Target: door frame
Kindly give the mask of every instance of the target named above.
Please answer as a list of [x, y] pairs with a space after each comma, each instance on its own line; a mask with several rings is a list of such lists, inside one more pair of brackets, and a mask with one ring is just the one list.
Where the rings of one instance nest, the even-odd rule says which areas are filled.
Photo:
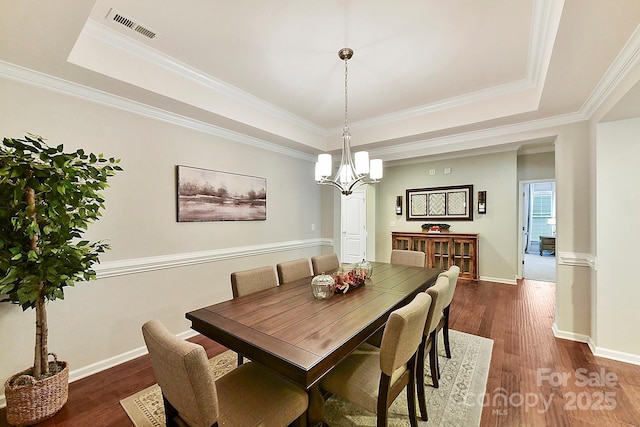
[[[556, 183], [556, 178], [552, 179], [546, 179], [524, 180], [519, 180], [518, 207], [518, 266], [516, 279], [522, 279], [524, 272], [524, 263], [525, 257], [524, 236], [525, 232], [524, 228], [528, 218], [528, 212], [525, 212], [525, 203], [524, 199], [525, 195], [525, 185], [539, 183], [544, 183], [551, 182]], [[557, 199], [557, 191], [555, 196]]]

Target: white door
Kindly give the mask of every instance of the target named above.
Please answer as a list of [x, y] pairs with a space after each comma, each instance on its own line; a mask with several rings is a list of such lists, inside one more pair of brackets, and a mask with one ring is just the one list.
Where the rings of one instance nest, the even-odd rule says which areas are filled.
[[351, 263], [358, 262], [366, 258], [366, 190], [357, 190], [348, 196], [341, 196], [341, 231], [342, 239], [341, 246], [342, 250], [341, 257], [341, 262], [346, 263]]

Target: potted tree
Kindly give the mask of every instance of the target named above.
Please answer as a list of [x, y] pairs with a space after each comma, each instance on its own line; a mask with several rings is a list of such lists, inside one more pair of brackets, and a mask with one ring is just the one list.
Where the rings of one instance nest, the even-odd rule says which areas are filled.
[[23, 310], [36, 309], [35, 352], [33, 366], [7, 379], [5, 386], [7, 405], [7, 417], [10, 424], [20, 426], [33, 424], [51, 417], [66, 403], [68, 392], [68, 366], [53, 354], [53, 361], [49, 361], [46, 302], [64, 298], [64, 287], [75, 285], [76, 281], [95, 279], [94, 263], [99, 262], [99, 255], [109, 248], [107, 243], [86, 241], [81, 238], [88, 225], [100, 216], [104, 200], [100, 192], [107, 187], [107, 178], [121, 170], [118, 159], [85, 153], [82, 149], [65, 154], [62, 146], [50, 147], [38, 136], [28, 135], [21, 139], [4, 138], [0, 148], [0, 270], [0, 294], [5, 294], [9, 301], [20, 305]]

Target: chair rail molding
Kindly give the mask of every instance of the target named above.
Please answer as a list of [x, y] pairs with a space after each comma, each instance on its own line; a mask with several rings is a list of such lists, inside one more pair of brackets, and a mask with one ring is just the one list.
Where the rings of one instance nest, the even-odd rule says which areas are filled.
[[164, 269], [181, 267], [185, 266], [254, 256], [322, 246], [334, 247], [333, 239], [321, 238], [279, 242], [266, 244], [216, 249], [212, 250], [156, 256], [104, 262], [94, 267], [98, 279], [131, 274], [141, 273]]
[[581, 266], [588, 267], [597, 272], [597, 258], [595, 255], [587, 253], [561, 252], [557, 252], [558, 259], [558, 265], [577, 266]]

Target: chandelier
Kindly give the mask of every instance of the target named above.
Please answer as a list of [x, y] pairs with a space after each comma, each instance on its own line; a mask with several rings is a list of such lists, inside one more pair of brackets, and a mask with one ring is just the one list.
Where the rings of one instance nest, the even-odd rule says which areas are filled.
[[322, 184], [331, 185], [337, 188], [342, 194], [347, 195], [351, 194], [355, 188], [365, 184], [371, 184], [379, 182], [383, 175], [382, 163], [382, 159], [375, 159], [369, 160], [368, 152], [364, 151], [356, 152], [352, 158], [351, 152], [351, 146], [350, 142], [351, 138], [347, 121], [348, 117], [348, 101], [347, 78], [348, 74], [347, 63], [349, 59], [353, 56], [353, 50], [349, 48], [342, 48], [338, 53], [339, 58], [344, 61], [345, 77], [344, 91], [345, 103], [344, 126], [342, 135], [343, 143], [342, 156], [340, 164], [335, 175], [331, 178], [333, 167], [331, 154], [320, 154], [315, 165], [315, 179], [318, 184]]

